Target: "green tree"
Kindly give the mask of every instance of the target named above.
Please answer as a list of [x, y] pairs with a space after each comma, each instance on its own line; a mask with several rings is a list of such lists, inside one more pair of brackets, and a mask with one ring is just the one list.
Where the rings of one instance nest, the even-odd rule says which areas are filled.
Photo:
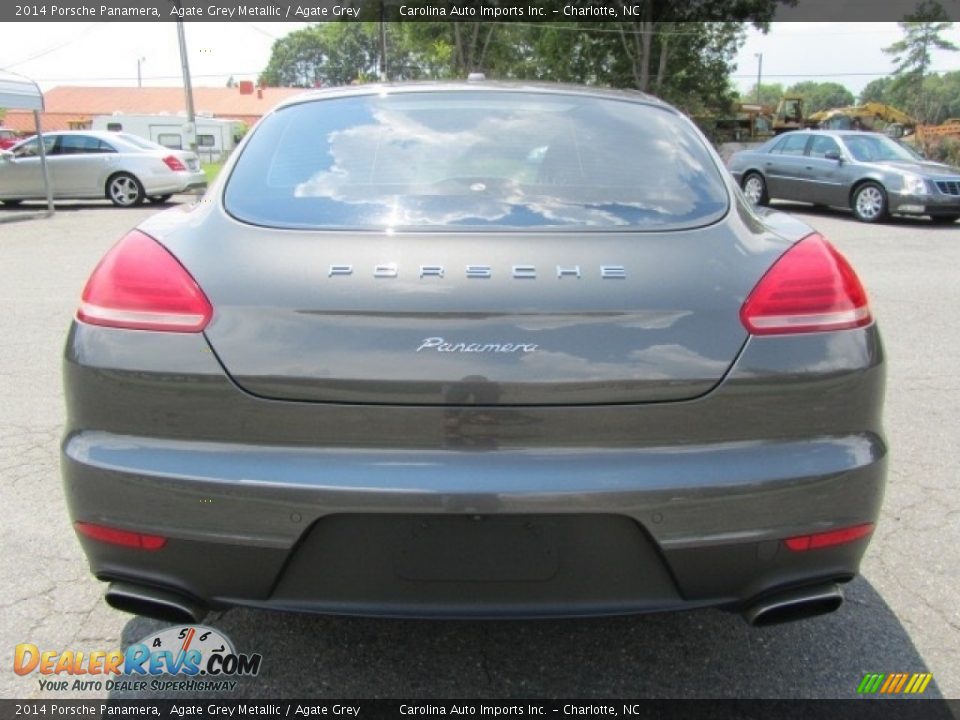
[[892, 92], [893, 78], [889, 77], [882, 77], [869, 82], [862, 90], [857, 100], [861, 104], [868, 102], [877, 102], [894, 105], [898, 104], [892, 101]]
[[308, 87], [349, 84], [354, 81], [361, 81], [376, 77], [379, 54], [378, 30], [377, 23], [338, 22], [317, 24], [291, 33], [274, 42], [269, 63], [259, 78], [261, 83], [270, 86]]
[[[422, 21], [385, 24], [387, 76], [392, 80], [463, 77], [471, 71], [483, 71], [489, 78], [564, 81], [632, 88], [656, 94], [692, 113], [706, 109], [726, 109], [735, 97], [729, 81], [737, 51], [744, 41], [747, 22], [765, 30], [777, 4], [791, 0], [690, 0], [689, 4], [668, 3], [661, 0], [615, 0], [625, 7], [638, 8], [638, 14], [622, 22], [519, 23]], [[277, 41], [260, 81], [270, 85], [306, 86], [342, 84], [375, 76], [380, 58], [379, 22], [336, 22], [314, 25]]]
[[856, 97], [843, 85], [833, 82], [803, 81], [790, 86], [786, 91], [788, 95], [798, 95], [803, 97], [805, 112], [809, 114], [822, 110], [853, 105]]
[[[785, 90], [782, 84], [778, 83], [761, 83], [760, 88], [760, 103], [772, 107], [776, 107], [781, 97], [785, 94]], [[757, 98], [757, 87], [755, 83], [747, 92], [740, 97], [740, 102], [751, 104], [755, 103]]]
[[944, 38], [943, 34], [951, 29], [953, 23], [949, 22], [948, 15], [941, 5], [934, 0], [924, 0], [917, 8], [916, 12], [908, 16], [899, 25], [904, 35], [902, 39], [883, 49], [886, 54], [893, 56], [893, 62], [896, 66], [894, 73], [894, 86], [903, 92], [908, 100], [908, 110], [923, 120], [928, 120], [927, 114], [930, 109], [925, 98], [925, 81], [931, 60], [931, 50], [936, 49], [950, 51], [960, 50], [956, 44]]

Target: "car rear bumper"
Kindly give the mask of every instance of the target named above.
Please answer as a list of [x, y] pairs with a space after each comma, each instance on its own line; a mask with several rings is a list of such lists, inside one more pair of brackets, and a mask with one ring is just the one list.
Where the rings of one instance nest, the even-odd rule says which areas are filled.
[[65, 438], [62, 466], [73, 518], [170, 538], [167, 547], [152, 553], [81, 539], [97, 577], [175, 590], [212, 606], [249, 605], [321, 612], [403, 616], [587, 615], [661, 610], [704, 605], [736, 605], [777, 588], [823, 580], [847, 580], [855, 574], [867, 541], [803, 554], [787, 550], [783, 538], [876, 520], [882, 495], [885, 459], [884, 441], [872, 434], [791, 441], [612, 450], [551, 448], [486, 452], [357, 450], [257, 447], [81, 432]]
[[165, 173], [142, 178], [146, 195], [150, 196], [155, 195], [180, 193], [190, 190], [207, 188], [207, 182], [205, 174], [201, 171], [183, 171], [185, 172]]
[[853, 578], [869, 539], [808, 552], [791, 552], [782, 541], [788, 537], [877, 521], [883, 492], [886, 450], [880, 422], [884, 376], [883, 350], [875, 327], [783, 338], [751, 338], [721, 385], [696, 400], [615, 406], [547, 407], [372, 406], [267, 400], [244, 393], [226, 376], [202, 335], [117, 330], [75, 323], [68, 338], [64, 370], [68, 420], [61, 453], [64, 483], [71, 519], [169, 538], [158, 552], [127, 548], [80, 537], [96, 577], [170, 591], [214, 607], [241, 605], [322, 612], [401, 616], [575, 616], [713, 606], [735, 607], [780, 589]]

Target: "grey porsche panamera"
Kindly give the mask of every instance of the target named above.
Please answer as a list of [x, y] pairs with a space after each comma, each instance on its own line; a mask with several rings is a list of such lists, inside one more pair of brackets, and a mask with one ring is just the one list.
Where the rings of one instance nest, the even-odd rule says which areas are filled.
[[643, 94], [580, 87], [468, 83], [355, 86], [307, 93], [272, 110], [247, 136], [201, 202], [156, 214], [118, 241], [90, 275], [66, 342], [64, 369], [67, 421], [61, 450], [65, 493], [78, 537], [111, 606], [149, 616], [195, 622], [208, 610], [238, 606], [323, 613], [412, 617], [580, 617], [720, 606], [760, 625], [826, 613], [842, 604], [840, 585], [854, 577], [880, 511], [887, 452], [882, 427], [885, 356], [865, 291], [850, 265], [826, 239], [790, 216], [750, 206], [700, 132], [679, 111]]

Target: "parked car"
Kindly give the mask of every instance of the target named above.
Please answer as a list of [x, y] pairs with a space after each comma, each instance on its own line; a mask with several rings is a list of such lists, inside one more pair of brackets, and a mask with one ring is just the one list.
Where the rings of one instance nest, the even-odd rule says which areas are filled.
[[20, 141], [20, 136], [16, 131], [5, 128], [0, 128], [0, 150], [8, 149]]
[[75, 530], [111, 606], [148, 616], [197, 622], [208, 608], [243, 606], [324, 613], [428, 617], [583, 616], [719, 606], [761, 624], [830, 612], [843, 601], [838, 585], [854, 577], [879, 514], [887, 450], [881, 424], [885, 364], [880, 338], [863, 287], [847, 261], [829, 242], [798, 219], [748, 204], [703, 135], [679, 111], [645, 94], [569, 86], [452, 83], [360, 86], [310, 92], [267, 113], [232, 155], [202, 204], [156, 214], [118, 241], [89, 277], [66, 343], [64, 377], [67, 416], [62, 447], [64, 486]]
[[[70, 131], [44, 134], [43, 138], [54, 199], [108, 198], [116, 205], [124, 207], [138, 205], [146, 199], [152, 202], [165, 202], [172, 194], [205, 187], [206, 179], [195, 154], [171, 150], [150, 144], [135, 144], [110, 132]], [[20, 142], [0, 155], [0, 202], [9, 205], [32, 199], [46, 198], [38, 138], [34, 136]]]
[[729, 169], [751, 202], [764, 205], [771, 199], [793, 200], [852, 210], [856, 218], [864, 222], [880, 222], [890, 214], [925, 216], [938, 223], [954, 223], [960, 216], [960, 168], [925, 160], [893, 139], [879, 133], [851, 131], [794, 131], [774, 138], [755, 149], [747, 149], [733, 154], [728, 162]]

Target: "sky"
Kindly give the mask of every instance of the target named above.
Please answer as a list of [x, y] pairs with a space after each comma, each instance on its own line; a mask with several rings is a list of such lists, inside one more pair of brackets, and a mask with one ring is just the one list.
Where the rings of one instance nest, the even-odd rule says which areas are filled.
[[[37, 80], [44, 91], [58, 85], [105, 85], [136, 86], [138, 57], [145, 86], [181, 85], [176, 26], [174, 22], [136, 23], [7, 23], [0, 46], [0, 68], [19, 73]], [[889, 73], [894, 66], [881, 49], [902, 37], [897, 23], [826, 23], [774, 22], [767, 36], [751, 29], [740, 53], [733, 80], [744, 92], [756, 82], [758, 63], [757, 53], [763, 53], [762, 82], [780, 82], [787, 86], [806, 79], [841, 82], [856, 95], [869, 81]], [[255, 79], [268, 61], [273, 41], [308, 23], [189, 22], [184, 25], [194, 86], [224, 86], [231, 75], [237, 80]], [[960, 53], [937, 52], [932, 59], [934, 71], [960, 70]], [[949, 31], [949, 37], [960, 46], [960, 22]]]

